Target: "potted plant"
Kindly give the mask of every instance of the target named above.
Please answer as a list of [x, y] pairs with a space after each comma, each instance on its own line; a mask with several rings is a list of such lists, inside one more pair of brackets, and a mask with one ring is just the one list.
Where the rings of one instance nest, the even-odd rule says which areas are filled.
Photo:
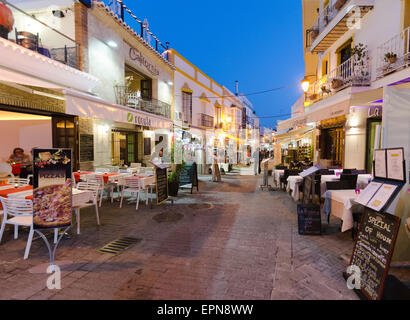
[[342, 8], [346, 1], [347, 0], [339, 0], [335, 3], [334, 7], [337, 11], [338, 10]]
[[340, 88], [343, 84], [343, 80], [339, 78], [335, 78], [333, 79], [332, 80], [332, 89], [334, 89], [335, 90]]
[[385, 54], [385, 56], [384, 61], [390, 63], [390, 64], [394, 64], [397, 60], [397, 54], [396, 54], [392, 52], [389, 52]]
[[178, 195], [179, 185], [179, 177], [180, 173], [185, 166], [184, 162], [183, 164], [177, 164], [175, 170], [171, 172], [168, 176], [168, 190], [169, 196], [171, 196], [175, 197]]
[[312, 99], [312, 101], [317, 99], [318, 97], [319, 96], [315, 93], [313, 94], [311, 94], [309, 98], [311, 101]]
[[317, 29], [312, 29], [310, 30], [311, 34], [311, 38], [312, 40], [316, 39], [319, 34], [319, 30]]

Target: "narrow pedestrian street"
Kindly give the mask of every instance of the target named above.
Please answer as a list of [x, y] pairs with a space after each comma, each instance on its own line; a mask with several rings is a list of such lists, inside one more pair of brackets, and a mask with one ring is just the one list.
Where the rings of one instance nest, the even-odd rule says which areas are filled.
[[[200, 177], [199, 192], [182, 191], [174, 205], [167, 204], [151, 209], [141, 202], [139, 210], [135, 212], [135, 204], [127, 204], [120, 210], [118, 201], [111, 204], [105, 199], [100, 212], [101, 225], [97, 227], [93, 210], [82, 210], [81, 235], [75, 234], [75, 222], [70, 232], [71, 239], [64, 238], [57, 252], [56, 261], [70, 261], [67, 268], [62, 267], [62, 290], [50, 290], [46, 288], [47, 274], [32, 274], [31, 269], [49, 261], [46, 247], [42, 240], [34, 240], [29, 260], [23, 260], [23, 251], [28, 233], [21, 230], [19, 240], [13, 240], [12, 228], [6, 232], [0, 248], [0, 299], [236, 299], [274, 299], [357, 299], [356, 295], [346, 287], [342, 274], [348, 264], [342, 257], [350, 257], [353, 247], [350, 232], [340, 233], [340, 220], [331, 218], [329, 227], [324, 216], [322, 224], [326, 230], [323, 236], [298, 236], [296, 204], [286, 192], [260, 191], [261, 177], [232, 175], [223, 175], [221, 183], [211, 182], [209, 176]], [[131, 237], [141, 240], [117, 256], [96, 251], [113, 240], [123, 237]]]

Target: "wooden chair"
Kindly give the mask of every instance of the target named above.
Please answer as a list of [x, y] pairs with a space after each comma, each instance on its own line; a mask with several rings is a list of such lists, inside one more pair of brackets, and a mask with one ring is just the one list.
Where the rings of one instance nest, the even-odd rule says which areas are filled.
[[348, 186], [348, 189], [356, 189], [357, 185], [358, 174], [348, 174], [342, 173], [339, 181], [346, 182]]
[[15, 33], [16, 43], [26, 48], [37, 52], [39, 47], [39, 34], [36, 35], [29, 32], [23, 31], [18, 31], [16, 27], [15, 29]]

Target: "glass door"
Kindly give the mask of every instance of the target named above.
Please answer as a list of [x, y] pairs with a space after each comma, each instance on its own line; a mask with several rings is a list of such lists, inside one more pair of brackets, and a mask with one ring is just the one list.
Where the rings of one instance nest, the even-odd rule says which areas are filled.
[[379, 119], [368, 119], [367, 128], [367, 141], [366, 164], [366, 169], [368, 173], [371, 173], [373, 169], [373, 162], [374, 150], [377, 149], [381, 148], [382, 121]]
[[112, 145], [113, 165], [121, 165], [125, 164], [128, 165], [131, 163], [137, 162], [138, 150], [137, 143], [136, 132], [121, 132], [114, 131], [112, 134]]

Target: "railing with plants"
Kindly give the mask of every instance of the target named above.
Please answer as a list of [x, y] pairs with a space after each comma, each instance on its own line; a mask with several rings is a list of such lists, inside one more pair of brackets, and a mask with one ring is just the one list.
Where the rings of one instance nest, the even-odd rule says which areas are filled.
[[370, 60], [367, 47], [362, 44], [359, 44], [352, 48], [352, 57], [326, 75], [312, 84], [311, 84], [307, 93], [307, 97], [309, 101], [313, 102], [333, 94], [347, 87], [356, 86], [368, 86], [371, 84], [370, 65]]
[[156, 99], [146, 99], [142, 98], [140, 92], [136, 91], [130, 87], [126, 85], [115, 85], [114, 87], [116, 98], [117, 104], [129, 107], [130, 108], [147, 112], [171, 119], [171, 105]]
[[[36, 9], [24, 11], [9, 1], [2, 1], [11, 11], [13, 24], [8, 26], [9, 32], [5, 38], [25, 48], [36, 52], [46, 57], [67, 65], [74, 68], [80, 69], [80, 45], [74, 40], [59, 30], [59, 27], [64, 19], [71, 15], [74, 15], [72, 8], [66, 8], [63, 10], [44, 10], [40, 11]], [[54, 25], [51, 28], [50, 24]]]
[[378, 47], [376, 55], [377, 63], [377, 69], [376, 73], [377, 78], [381, 78], [391, 73], [403, 68], [410, 66], [410, 26], [401, 32]]

